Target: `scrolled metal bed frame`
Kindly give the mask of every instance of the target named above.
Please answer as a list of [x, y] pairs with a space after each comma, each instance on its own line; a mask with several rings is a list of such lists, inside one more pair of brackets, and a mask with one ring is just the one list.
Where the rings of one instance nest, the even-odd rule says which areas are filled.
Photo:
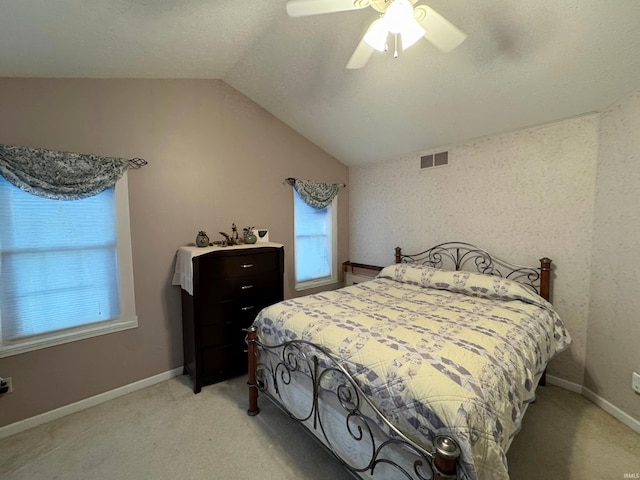
[[[256, 326], [247, 329], [249, 403], [248, 414], [252, 416], [259, 414], [258, 397], [259, 390], [292, 418], [301, 423], [351, 472], [363, 478], [368, 478], [381, 469], [392, 469], [394, 478], [405, 478], [411, 480], [441, 480], [457, 478], [457, 465], [461, 450], [452, 437], [445, 435], [433, 436], [432, 445], [426, 448], [407, 437], [384, 416], [367, 397], [352, 377], [324, 347], [302, 340], [295, 340], [273, 346], [264, 344], [258, 339]], [[496, 258], [484, 250], [464, 242], [447, 242], [414, 255], [403, 254], [400, 247], [396, 248], [395, 263], [415, 263], [457, 270], [474, 269], [480, 273], [508, 278], [526, 285], [548, 301], [550, 296], [551, 259], [541, 258], [539, 268], [515, 265]], [[285, 405], [283, 398], [286, 390], [295, 386], [293, 380], [296, 374], [310, 380], [312, 393], [308, 397], [309, 404], [303, 413], [294, 412]], [[330, 402], [342, 412], [344, 433], [334, 438], [323, 417], [324, 402]], [[366, 447], [367, 454], [356, 461], [346, 456], [340, 446], [347, 441]], [[356, 266], [378, 269], [367, 265], [350, 264]], [[539, 383], [544, 385], [544, 374]]]
[[475, 271], [479, 273], [507, 278], [518, 282], [530, 288], [546, 300], [550, 302], [550, 277], [552, 260], [546, 257], [540, 258], [540, 268], [511, 264], [492, 255], [487, 251], [470, 244], [462, 242], [448, 242], [433, 247], [417, 254], [403, 254], [400, 247], [395, 248], [395, 263], [414, 263], [458, 271], [463, 270]]

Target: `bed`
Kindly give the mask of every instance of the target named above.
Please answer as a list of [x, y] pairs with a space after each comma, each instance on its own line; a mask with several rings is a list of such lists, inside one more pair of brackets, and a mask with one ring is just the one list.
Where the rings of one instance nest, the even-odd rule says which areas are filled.
[[359, 277], [360, 282], [337, 290], [286, 300], [261, 311], [248, 331], [249, 377], [249, 415], [258, 415], [258, 391], [267, 397], [305, 427], [356, 477], [382, 479], [508, 479], [507, 451], [551, 359], [570, 345], [570, 336], [550, 303], [551, 259], [541, 258], [539, 267], [525, 267], [506, 262], [473, 245], [449, 241], [414, 255], [406, 255], [397, 247], [395, 263], [384, 268], [365, 266], [379, 271], [374, 279]]

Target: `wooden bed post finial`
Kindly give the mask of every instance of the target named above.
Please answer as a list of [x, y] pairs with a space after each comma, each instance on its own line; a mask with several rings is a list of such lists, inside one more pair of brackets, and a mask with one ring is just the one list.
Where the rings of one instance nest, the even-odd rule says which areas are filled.
[[442, 480], [456, 478], [457, 461], [461, 453], [459, 446], [450, 436], [437, 436], [434, 441], [435, 453], [434, 458], [435, 476], [435, 480]]
[[540, 296], [544, 298], [545, 300], [550, 301], [550, 291], [551, 269], [551, 265], [552, 261], [549, 257], [544, 257], [540, 259], [540, 272], [541, 270], [540, 279]]
[[257, 329], [254, 325], [246, 329], [247, 335], [246, 339], [248, 350], [247, 348], [248, 356], [248, 381], [247, 383], [249, 387], [249, 407], [247, 411], [247, 415], [254, 416], [260, 412], [258, 405], [258, 388], [256, 378], [256, 371], [257, 367], [256, 352]]
[[401, 247], [396, 247], [395, 250], [395, 262], [396, 264], [401, 263]]

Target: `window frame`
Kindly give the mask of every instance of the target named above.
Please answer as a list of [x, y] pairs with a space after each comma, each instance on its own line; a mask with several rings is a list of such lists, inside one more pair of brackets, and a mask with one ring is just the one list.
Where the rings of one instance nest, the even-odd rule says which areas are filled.
[[1, 330], [2, 326], [0, 321], [0, 358], [7, 357], [57, 345], [68, 343], [138, 327], [138, 319], [136, 314], [131, 240], [127, 173], [126, 171], [114, 187], [114, 203], [116, 223], [116, 244], [119, 277], [118, 281], [120, 308], [121, 314], [119, 318], [39, 335], [30, 339], [6, 344], [2, 342]]
[[312, 280], [299, 281], [297, 277], [297, 259], [298, 245], [296, 231], [295, 215], [296, 195], [300, 196], [293, 188], [294, 214], [293, 218], [294, 254], [294, 290], [301, 291], [324, 286], [338, 283], [338, 261], [337, 257], [338, 245], [338, 196], [334, 197], [331, 204], [325, 208], [329, 208], [331, 219], [331, 250], [330, 273], [328, 276], [311, 279]]

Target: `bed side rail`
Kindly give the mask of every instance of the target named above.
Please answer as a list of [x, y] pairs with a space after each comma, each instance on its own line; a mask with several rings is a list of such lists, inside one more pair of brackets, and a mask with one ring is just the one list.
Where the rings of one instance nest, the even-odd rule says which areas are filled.
[[357, 263], [349, 261], [345, 261], [342, 265], [344, 274], [345, 286], [349, 286], [371, 280], [375, 278], [383, 268], [383, 267]]

